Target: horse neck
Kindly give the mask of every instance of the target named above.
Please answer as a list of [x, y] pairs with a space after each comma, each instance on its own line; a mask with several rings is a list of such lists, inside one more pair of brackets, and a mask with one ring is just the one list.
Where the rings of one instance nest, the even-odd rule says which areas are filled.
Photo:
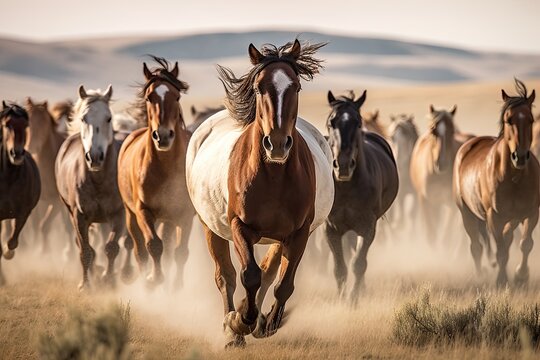
[[356, 137], [357, 145], [356, 168], [353, 175], [361, 173], [365, 173], [367, 164], [366, 163], [365, 144], [364, 139], [365, 141], [365, 133], [360, 127], [357, 131]]
[[498, 162], [493, 162], [498, 165], [494, 170], [497, 174], [497, 178], [501, 180], [505, 179], [509, 176], [513, 177], [526, 169], [520, 170], [513, 167], [511, 161], [511, 155], [510, 150], [506, 141], [503, 136], [498, 139], [496, 145], [496, 152], [498, 156]]

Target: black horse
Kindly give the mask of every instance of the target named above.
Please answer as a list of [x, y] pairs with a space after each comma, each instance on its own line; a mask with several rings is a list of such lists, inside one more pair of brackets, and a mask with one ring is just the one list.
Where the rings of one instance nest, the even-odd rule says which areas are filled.
[[380, 136], [374, 133], [362, 130], [362, 119], [359, 111], [366, 98], [366, 91], [355, 101], [354, 93], [336, 98], [330, 90], [327, 97], [332, 110], [327, 122], [329, 141], [333, 155], [333, 163], [335, 190], [335, 197], [333, 207], [325, 223], [324, 229], [335, 263], [334, 273], [340, 297], [344, 294], [347, 275], [347, 267], [344, 259], [342, 237], [345, 233], [352, 231], [361, 236], [364, 241], [356, 243], [356, 251], [352, 259], [355, 281], [351, 296], [352, 304], [356, 303], [360, 291], [364, 283], [364, 276], [367, 266], [367, 253], [375, 235], [377, 221], [390, 207], [397, 195], [399, 182], [396, 163], [389, 144]]

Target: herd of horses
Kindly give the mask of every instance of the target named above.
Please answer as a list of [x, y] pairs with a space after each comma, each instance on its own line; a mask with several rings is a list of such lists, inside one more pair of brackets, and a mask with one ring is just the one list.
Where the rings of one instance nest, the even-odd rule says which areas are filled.
[[[120, 277], [128, 284], [137, 276], [131, 263], [132, 251], [149, 288], [162, 284], [173, 259], [176, 264], [174, 287], [182, 287], [183, 273], [188, 254], [188, 242], [196, 214], [202, 224], [210, 254], [215, 263], [215, 282], [222, 296], [225, 316], [223, 324], [229, 346], [242, 346], [248, 334], [259, 338], [273, 335], [281, 325], [287, 300], [293, 293], [295, 276], [310, 236], [320, 225], [334, 259], [334, 270], [339, 296], [346, 296], [347, 270], [346, 253], [354, 248], [350, 263], [355, 277], [349, 299], [354, 305], [364, 285], [368, 250], [375, 237], [378, 222], [387, 212], [391, 222], [408, 223], [416, 207], [422, 213], [427, 238], [434, 243], [444, 206], [449, 205], [450, 220], [460, 212], [470, 243], [470, 249], [477, 271], [482, 274], [482, 256], [485, 247], [487, 258], [498, 266], [497, 285], [504, 286], [508, 282], [506, 268], [515, 227], [523, 223], [520, 246], [523, 256], [516, 272], [516, 283], [525, 284], [529, 276], [528, 257], [533, 245], [532, 232], [537, 223], [540, 202], [539, 165], [533, 150], [539, 147], [531, 109], [535, 96], [516, 78], [516, 97], [502, 91], [503, 106], [498, 137], [477, 137], [459, 132], [454, 123], [455, 107], [448, 111], [430, 107], [430, 128], [420, 137], [412, 115], [395, 115], [387, 128], [378, 123], [378, 112], [363, 117], [361, 109], [367, 97], [366, 90], [358, 98], [352, 93], [336, 97], [330, 90], [327, 97], [330, 113], [326, 122], [327, 136], [323, 136], [311, 123], [297, 116], [302, 81], [312, 80], [322, 67], [315, 54], [324, 44], [302, 44], [297, 40], [282, 46], [264, 45], [260, 51], [250, 43], [248, 53], [252, 68], [239, 78], [228, 68], [217, 66], [225, 92], [225, 106], [200, 112], [190, 109], [195, 121], [186, 128], [180, 100], [189, 85], [179, 79], [178, 62], [173, 66], [163, 58], [153, 57], [158, 66], [151, 69], [143, 64], [144, 83], [140, 88], [136, 105], [140, 115], [132, 129], [116, 130], [110, 105], [113, 89], [87, 91], [81, 84], [76, 103], [59, 103], [49, 111], [47, 102], [35, 103], [29, 98], [25, 106], [3, 102], [0, 118], [0, 221], [5, 225], [0, 253], [6, 259], [13, 258], [23, 226], [30, 217], [31, 237], [48, 252], [52, 223], [64, 224], [67, 235], [74, 232], [82, 267], [81, 291], [96, 281], [115, 286], [115, 262], [122, 244], [126, 251]], [[233, 300], [237, 278], [228, 243], [233, 243], [246, 296], [237, 307]], [[102, 274], [98, 269], [91, 233], [103, 238], [107, 265]], [[264, 297], [277, 276], [273, 305], [268, 313], [262, 314]], [[255, 244], [270, 244], [260, 264], [256, 262]], [[66, 256], [74, 256], [74, 247], [67, 243]], [[414, 206], [405, 206], [412, 194]], [[0, 267], [0, 285], [6, 283]], [[490, 237], [494, 238], [495, 250], [493, 255]]]

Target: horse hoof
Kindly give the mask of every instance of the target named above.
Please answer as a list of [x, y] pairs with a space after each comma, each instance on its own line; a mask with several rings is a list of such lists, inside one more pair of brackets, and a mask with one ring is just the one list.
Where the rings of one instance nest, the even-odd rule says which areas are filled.
[[7, 250], [3, 255], [3, 257], [7, 260], [9, 260], [13, 259], [13, 258], [15, 254], [14, 250]]
[[257, 324], [256, 321], [251, 324], [247, 324], [244, 322], [240, 313], [235, 311], [230, 311], [225, 317], [223, 323], [224, 329], [227, 333], [227, 329], [230, 328], [234, 334], [239, 335], [247, 335], [253, 332]]
[[529, 278], [529, 272], [527, 268], [521, 268], [519, 265], [516, 271], [514, 281], [517, 286], [521, 287], [525, 286], [528, 282]]
[[123, 269], [121, 273], [121, 280], [126, 284], [132, 284], [135, 280], [137, 276], [136, 275], [133, 267], [131, 266]]
[[114, 289], [116, 286], [116, 279], [114, 275], [115, 274], [106, 274], [106, 273], [102, 275], [101, 280], [102, 284], [106, 287], [112, 289]]
[[152, 274], [148, 276], [146, 280], [146, 285], [148, 289], [152, 290], [156, 288], [156, 287], [160, 285], [164, 282], [164, 278], [162, 274], [157, 276], [156, 276]]
[[246, 346], [246, 342], [244, 336], [239, 335], [235, 335], [234, 338], [225, 345], [225, 349], [232, 349], [239, 348], [243, 348]]
[[252, 336], [256, 338], [264, 338], [268, 336], [267, 333], [267, 319], [265, 315], [259, 314], [256, 327], [252, 333]]
[[78, 285], [78, 289], [80, 293], [86, 293], [90, 291], [90, 287], [88, 282], [83, 281]]

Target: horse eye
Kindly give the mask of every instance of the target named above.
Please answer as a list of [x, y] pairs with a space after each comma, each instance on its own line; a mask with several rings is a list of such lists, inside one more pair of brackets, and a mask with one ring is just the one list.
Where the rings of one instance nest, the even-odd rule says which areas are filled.
[[150, 100], [147, 96], [145, 99], [146, 102], [150, 102]]
[[108, 123], [110, 123], [112, 119], [112, 117], [108, 117], [107, 120]]
[[253, 89], [255, 93], [255, 94], [260, 95], [260, 89], [256, 86], [255, 85]]

